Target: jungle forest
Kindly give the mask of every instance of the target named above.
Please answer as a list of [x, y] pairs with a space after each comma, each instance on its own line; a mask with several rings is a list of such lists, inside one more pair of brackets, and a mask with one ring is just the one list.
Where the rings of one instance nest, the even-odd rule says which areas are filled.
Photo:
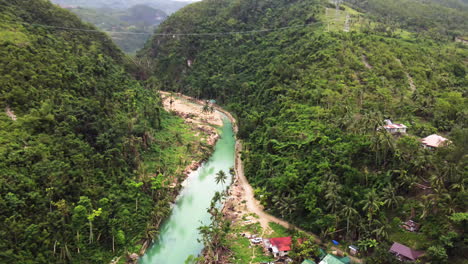
[[[237, 138], [244, 143], [240, 152], [246, 176], [265, 211], [325, 240], [358, 245], [363, 263], [381, 264], [402, 263], [387, 251], [395, 240], [425, 253], [420, 263], [468, 263], [468, 243], [466, 235], [468, 227], [468, 4], [466, 0], [203, 0], [186, 6], [168, 17], [136, 55], [126, 55], [107, 35], [91, 24], [82, 22], [76, 15], [46, 0], [0, 0], [0, 263], [126, 263], [130, 253], [139, 252], [146, 241], [157, 241], [161, 225], [169, 215], [184, 178], [183, 169], [195, 161], [207, 160], [214, 148], [204, 143], [174, 111], [165, 111], [159, 91], [184, 94], [200, 100], [210, 100], [230, 112], [238, 122]], [[201, 228], [204, 244], [234, 252], [227, 235], [230, 231], [216, 205], [225, 197], [217, 194], [210, 209], [212, 224]], [[400, 223], [413, 219], [420, 227], [419, 232], [406, 232]], [[425, 139], [435, 135], [446, 140], [440, 146], [427, 145]], [[216, 181], [226, 183], [226, 175], [219, 172]], [[174, 182], [178, 183], [177, 188], [167, 187]], [[317, 253], [311, 252], [300, 261]]]

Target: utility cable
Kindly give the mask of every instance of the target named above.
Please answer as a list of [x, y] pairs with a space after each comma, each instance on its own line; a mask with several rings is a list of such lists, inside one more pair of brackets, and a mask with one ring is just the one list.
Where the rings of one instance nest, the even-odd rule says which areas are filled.
[[303, 28], [315, 24], [321, 24], [321, 22], [317, 22], [300, 25], [265, 29], [245, 31], [216, 32], [208, 33], [161, 33], [139, 32], [125, 32], [109, 31], [105, 31], [94, 29], [89, 29], [66, 27], [54, 26], [32, 23], [21, 22], [0, 20], [0, 22], [4, 22], [14, 24], [19, 24], [40, 27], [62, 30], [76, 31], [89, 32], [103, 33], [114, 34], [142, 35], [168, 36], [221, 36], [241, 34], [255, 34], [259, 33], [279, 31], [296, 28]]

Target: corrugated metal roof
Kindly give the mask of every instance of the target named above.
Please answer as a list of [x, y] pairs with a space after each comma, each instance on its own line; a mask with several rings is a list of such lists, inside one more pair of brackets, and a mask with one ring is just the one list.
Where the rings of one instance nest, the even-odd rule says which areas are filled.
[[277, 247], [279, 251], [290, 251], [291, 249], [292, 240], [291, 237], [283, 237], [279, 238], [273, 238], [269, 239], [270, 242], [272, 246], [276, 246]]
[[331, 254], [329, 254], [325, 256], [319, 264], [345, 264], [339, 258]]
[[426, 145], [432, 147], [438, 147], [442, 146], [446, 144], [448, 139], [445, 138], [436, 134], [434, 134], [422, 139], [421, 142]]
[[407, 258], [411, 260], [415, 260], [420, 257], [423, 253], [424, 252], [414, 250], [402, 244], [395, 242], [394, 243], [390, 249], [389, 251], [393, 253], [398, 254]]
[[406, 128], [408, 127], [403, 124], [391, 124], [389, 125], [384, 125], [384, 128], [388, 129], [387, 128], [391, 129], [394, 128], [398, 129], [401, 128]]

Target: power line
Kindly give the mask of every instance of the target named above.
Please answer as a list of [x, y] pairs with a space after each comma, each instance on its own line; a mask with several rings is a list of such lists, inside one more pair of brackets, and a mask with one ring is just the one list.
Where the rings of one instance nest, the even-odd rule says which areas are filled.
[[300, 25], [265, 29], [258, 30], [242, 31], [219, 32], [205, 33], [162, 33], [140, 32], [127, 32], [109, 31], [105, 31], [93, 29], [74, 28], [68, 27], [53, 26], [41, 24], [21, 22], [0, 20], [1, 22], [5, 22], [15, 24], [19, 24], [40, 27], [62, 30], [76, 31], [89, 32], [103, 33], [114, 34], [142, 35], [168, 36], [221, 36], [241, 34], [254, 34], [259, 33], [279, 31], [296, 28], [303, 28], [315, 24], [321, 24], [321, 22], [317, 22]]

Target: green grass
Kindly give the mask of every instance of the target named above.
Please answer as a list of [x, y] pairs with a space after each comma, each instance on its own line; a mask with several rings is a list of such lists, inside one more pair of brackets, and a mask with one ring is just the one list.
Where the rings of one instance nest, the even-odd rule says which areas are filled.
[[249, 239], [240, 235], [243, 233], [248, 232], [252, 234], [262, 234], [262, 229], [259, 223], [251, 223], [253, 224], [243, 225], [239, 224], [234, 226], [231, 231], [231, 238], [229, 240], [230, 249], [233, 255], [229, 263], [243, 264], [248, 263], [252, 261], [256, 263], [259, 262], [266, 262], [274, 260], [269, 256], [265, 256], [261, 245], [251, 245]]
[[414, 249], [421, 249], [425, 248], [431, 244], [431, 241], [422, 233], [408, 232], [398, 227], [391, 230], [393, 231], [389, 233], [389, 240], [401, 243], [405, 245]]
[[148, 150], [144, 155], [144, 159], [143, 172], [151, 174], [154, 173], [162, 173], [167, 176], [177, 176], [181, 175], [185, 167], [193, 161], [198, 161], [204, 158], [204, 153], [208, 153], [208, 151], [202, 151], [202, 149], [207, 150], [207, 146], [202, 146], [200, 142], [200, 136], [196, 136], [195, 133], [181, 118], [167, 114], [168, 116], [163, 119], [162, 130], [155, 134], [153, 141], [157, 144], [153, 144], [151, 149]]
[[293, 235], [293, 231], [286, 228], [276, 223], [270, 222], [269, 225], [271, 229], [272, 227], [273, 233], [269, 236], [272, 237], [285, 237]]
[[368, 20], [364, 19], [363, 14], [355, 10], [350, 7], [345, 5], [341, 5], [345, 10], [337, 10], [333, 8], [328, 8], [325, 12], [320, 19], [324, 22], [325, 26], [325, 30], [329, 30], [331, 32], [343, 32], [346, 20], [347, 14], [351, 15], [350, 16], [349, 24], [350, 26], [350, 31], [359, 31], [364, 23], [368, 23]]
[[326, 25], [325, 26], [327, 30], [334, 31], [343, 31], [346, 19], [346, 12], [341, 10], [336, 11], [335, 9], [330, 8], [329, 7], [323, 15], [322, 18]]

